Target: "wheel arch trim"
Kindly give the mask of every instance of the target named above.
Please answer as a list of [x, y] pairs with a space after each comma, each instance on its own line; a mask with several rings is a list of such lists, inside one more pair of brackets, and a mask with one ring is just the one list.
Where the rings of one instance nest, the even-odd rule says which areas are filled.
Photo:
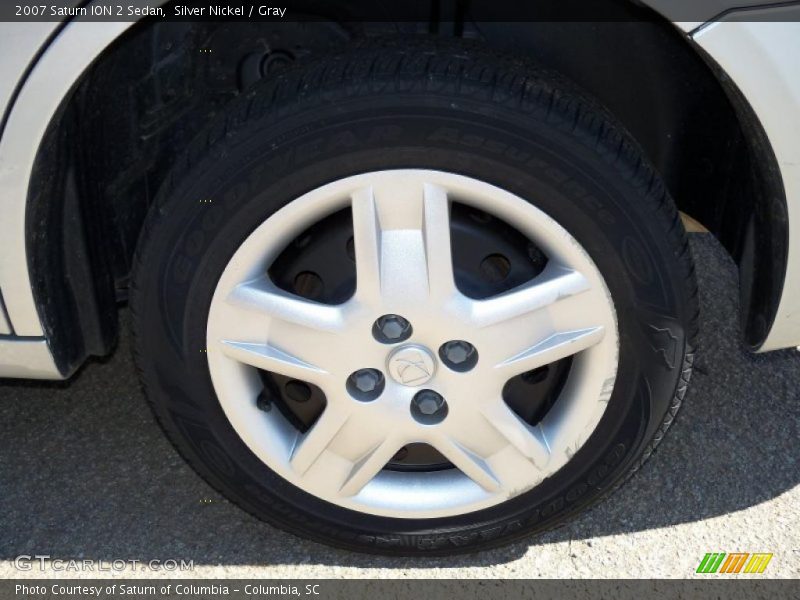
[[759, 120], [776, 159], [785, 196], [788, 216], [788, 248], [784, 280], [778, 305], [763, 341], [754, 349], [765, 351], [795, 346], [800, 342], [800, 237], [795, 233], [800, 231], [800, 76], [800, 38], [796, 34], [797, 23], [723, 21], [708, 24], [693, 33], [693, 40], [714, 59], [745, 97]]
[[72, 22], [66, 26], [56, 40], [48, 47], [32, 70], [11, 107], [0, 144], [0, 187], [3, 191], [4, 218], [0, 223], [0, 236], [7, 251], [0, 255], [0, 277], [6, 306], [16, 334], [23, 336], [43, 336], [43, 331], [33, 295], [27, 260], [19, 260], [26, 255], [26, 210], [30, 178], [38, 151], [48, 125], [75, 82], [100, 53], [134, 23], [110, 23]]
[[49, 348], [33, 293], [26, 239], [26, 223], [29, 187], [37, 155], [49, 124], [81, 75], [108, 47], [136, 22], [88, 22], [73, 20], [62, 27], [46, 48], [37, 50], [38, 60], [28, 70], [24, 81], [18, 86], [16, 95], [10, 97], [0, 144], [0, 185], [4, 215], [0, 222], [0, 237], [3, 241], [4, 252], [0, 253], [0, 283], [10, 332], [16, 335], [0, 336], [0, 377], [63, 379], [71, 375], [58, 367]]

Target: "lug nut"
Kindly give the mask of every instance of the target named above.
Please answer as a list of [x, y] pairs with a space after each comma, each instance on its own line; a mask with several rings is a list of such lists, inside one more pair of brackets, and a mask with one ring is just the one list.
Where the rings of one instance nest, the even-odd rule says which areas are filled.
[[380, 343], [392, 344], [401, 342], [407, 339], [411, 336], [412, 330], [411, 324], [404, 317], [394, 314], [388, 314], [380, 317], [376, 320], [373, 329], [373, 335]]
[[421, 413], [427, 415], [431, 415], [437, 412], [441, 408], [443, 401], [442, 397], [437, 397], [432, 394], [427, 394], [417, 400], [417, 405]]
[[364, 393], [372, 393], [378, 386], [382, 377], [380, 373], [374, 370], [368, 369], [356, 371], [352, 376], [354, 384], [354, 386], [360, 391]]
[[448, 409], [445, 399], [439, 394], [431, 390], [422, 390], [415, 395], [411, 403], [411, 412], [413, 417], [420, 423], [430, 425], [441, 422], [447, 415]]
[[469, 371], [477, 364], [478, 358], [478, 353], [474, 346], [467, 342], [462, 340], [453, 340], [447, 342], [440, 347], [439, 352], [440, 357], [447, 367], [455, 371], [462, 372]]
[[379, 370], [367, 368], [354, 371], [348, 378], [346, 386], [350, 394], [359, 401], [371, 401], [377, 398], [383, 391], [385, 384], [385, 380], [383, 375]]

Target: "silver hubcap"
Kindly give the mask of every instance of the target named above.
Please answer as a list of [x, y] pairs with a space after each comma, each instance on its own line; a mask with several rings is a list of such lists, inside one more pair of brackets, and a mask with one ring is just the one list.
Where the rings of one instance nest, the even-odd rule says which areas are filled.
[[[600, 273], [578, 242], [554, 220], [521, 198], [483, 182], [454, 174], [424, 170], [393, 170], [353, 176], [313, 190], [278, 211], [252, 233], [233, 256], [218, 283], [209, 312], [207, 349], [210, 372], [220, 403], [236, 432], [259, 459], [295, 486], [336, 505], [376, 515], [416, 518], [451, 516], [488, 507], [530, 490], [564, 466], [588, 439], [602, 417], [615, 381], [618, 358], [618, 333], [613, 303]], [[532, 281], [498, 296], [480, 300], [468, 298], [457, 289], [452, 268], [449, 207], [453, 200], [476, 207], [508, 222], [534, 242], [549, 257], [546, 269]], [[271, 263], [293, 238], [313, 223], [348, 205], [352, 210], [357, 284], [354, 296], [340, 305], [320, 304], [282, 291], [265, 275]], [[555, 404], [534, 428], [523, 421], [502, 400], [503, 385], [512, 377], [573, 355], [571, 371]], [[299, 433], [279, 411], [259, 411], [256, 399], [262, 388], [257, 368], [318, 385], [327, 397], [325, 409], [306, 434]], [[423, 442], [437, 449], [455, 468], [429, 472], [398, 472], [383, 468], [404, 445]], [[367, 399], [354, 397], [351, 376], [365, 369], [381, 373], [379, 395]], [[386, 315], [402, 315], [410, 327], [390, 323], [382, 330], [395, 339], [375, 339], [376, 321]]]

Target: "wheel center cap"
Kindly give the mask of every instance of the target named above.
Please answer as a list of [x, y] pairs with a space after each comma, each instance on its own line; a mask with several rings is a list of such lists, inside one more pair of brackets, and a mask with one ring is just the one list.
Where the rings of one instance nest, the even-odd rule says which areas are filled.
[[424, 384], [432, 378], [436, 368], [436, 361], [434, 356], [426, 347], [410, 344], [396, 348], [389, 356], [387, 362], [389, 372], [394, 380], [402, 385], [414, 387]]

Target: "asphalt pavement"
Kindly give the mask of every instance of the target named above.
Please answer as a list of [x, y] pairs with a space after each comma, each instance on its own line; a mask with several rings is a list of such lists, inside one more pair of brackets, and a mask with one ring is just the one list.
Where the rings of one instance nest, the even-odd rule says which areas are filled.
[[[775, 577], [800, 577], [800, 352], [789, 350], [762, 355], [749, 354], [740, 343], [736, 267], [709, 234], [692, 234], [702, 305], [701, 346], [692, 386], [675, 425], [644, 468], [614, 496], [560, 529], [499, 549], [467, 556], [421, 560], [360, 555], [320, 546], [274, 529], [227, 502], [189, 469], [161, 434], [144, 401], [132, 362], [127, 333], [111, 358], [89, 363], [68, 383], [1, 382], [0, 391], [0, 577], [103, 576], [111, 573], [18, 571], [13, 564], [18, 555], [47, 554], [57, 559], [193, 561], [193, 571], [155, 573], [159, 576], [308, 578], [347, 577], [525, 578], [532, 577], [692, 577], [705, 552], [769, 552], [775, 554], [764, 575]], [[153, 574], [134, 570], [126, 574], [140, 576]]]

